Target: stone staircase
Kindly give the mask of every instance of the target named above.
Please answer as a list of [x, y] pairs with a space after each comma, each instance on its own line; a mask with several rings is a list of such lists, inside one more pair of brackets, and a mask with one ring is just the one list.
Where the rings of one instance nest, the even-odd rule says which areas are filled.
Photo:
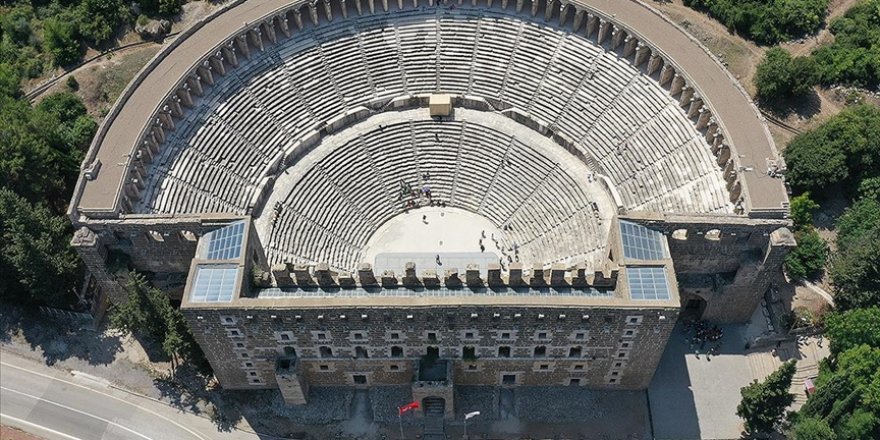
[[747, 354], [748, 363], [752, 378], [762, 381], [781, 366], [783, 362], [792, 359], [797, 359], [796, 371], [792, 381], [790, 391], [795, 397], [792, 409], [797, 411], [807, 400], [804, 384], [807, 379], [818, 375], [818, 361], [821, 357], [812, 343], [799, 346], [789, 342], [779, 347], [775, 354], [770, 350], [755, 351]]
[[427, 440], [446, 440], [444, 419], [445, 413], [444, 402], [428, 398], [424, 400], [424, 422], [422, 439]]

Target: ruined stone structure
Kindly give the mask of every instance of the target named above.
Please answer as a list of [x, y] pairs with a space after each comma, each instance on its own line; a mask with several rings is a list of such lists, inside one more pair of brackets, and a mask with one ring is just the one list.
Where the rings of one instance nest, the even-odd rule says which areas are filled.
[[786, 219], [789, 200], [777, 172], [782, 165], [763, 121], [735, 80], [693, 38], [635, 0], [501, 1], [251, 0], [233, 2], [183, 34], [157, 55], [124, 92], [104, 122], [85, 160], [69, 214], [78, 230], [72, 242], [89, 268], [96, 314], [122, 298], [125, 272], [136, 269], [181, 300], [181, 308], [224, 388], [278, 388], [291, 405], [306, 402], [310, 386], [410, 384], [414, 400], [443, 399], [446, 415], [453, 415], [455, 385], [566, 385], [616, 389], [647, 388], [679, 313], [696, 313], [720, 323], [749, 319], [793, 242]]

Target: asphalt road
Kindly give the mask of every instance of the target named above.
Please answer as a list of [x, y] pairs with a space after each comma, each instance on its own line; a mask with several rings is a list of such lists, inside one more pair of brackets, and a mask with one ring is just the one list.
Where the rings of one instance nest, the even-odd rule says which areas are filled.
[[49, 439], [74, 440], [115, 440], [119, 439], [158, 440], [259, 439], [257, 435], [243, 431], [219, 432], [211, 421], [193, 414], [180, 411], [163, 403], [133, 395], [110, 387], [98, 380], [53, 369], [6, 352], [0, 352], [0, 420], [4, 424], [15, 427]]

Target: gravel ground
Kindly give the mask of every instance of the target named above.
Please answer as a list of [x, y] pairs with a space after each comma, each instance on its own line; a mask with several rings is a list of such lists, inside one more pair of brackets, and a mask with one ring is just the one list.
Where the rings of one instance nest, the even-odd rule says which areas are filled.
[[517, 416], [523, 421], [557, 422], [583, 422], [593, 420], [599, 420], [622, 411], [632, 411], [632, 402], [644, 399], [644, 392], [609, 391], [591, 390], [580, 387], [560, 387], [520, 387], [515, 390], [515, 403]]
[[499, 390], [497, 387], [485, 386], [459, 386], [455, 388], [456, 412], [456, 420], [462, 420], [465, 414], [474, 411], [480, 411], [480, 418], [484, 420], [494, 420], [499, 418], [498, 409]]
[[[373, 420], [380, 423], [398, 423], [398, 407], [412, 401], [411, 386], [406, 385], [402, 386], [391, 386], [371, 387], [369, 391], [370, 399], [372, 408]], [[411, 422], [416, 418], [412, 417], [404, 417], [404, 423]]]

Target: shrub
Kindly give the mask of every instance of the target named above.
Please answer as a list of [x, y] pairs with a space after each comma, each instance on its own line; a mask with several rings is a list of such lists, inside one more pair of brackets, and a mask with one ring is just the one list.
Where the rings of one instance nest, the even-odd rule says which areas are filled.
[[126, 3], [122, 0], [82, 0], [77, 11], [79, 18], [79, 29], [81, 35], [95, 43], [100, 44], [107, 42], [112, 38], [116, 29], [130, 19], [130, 12]]
[[828, 251], [828, 246], [815, 230], [811, 229], [806, 231], [801, 231], [794, 233], [798, 244], [786, 257], [784, 264], [789, 275], [794, 278], [803, 279], [811, 279], [815, 278], [822, 273], [827, 259]]
[[52, 55], [54, 64], [58, 66], [64, 66], [72, 64], [80, 58], [81, 50], [80, 44], [77, 39], [78, 35], [74, 20], [69, 17], [57, 16], [45, 20], [43, 24], [44, 25], [43, 44], [46, 51]]
[[726, 26], [761, 44], [773, 44], [799, 36], [815, 32], [819, 27], [827, 12], [828, 0], [684, 0], [684, 4], [691, 7], [707, 9], [714, 17]]
[[816, 81], [816, 62], [810, 57], [800, 57], [792, 58], [789, 52], [777, 47], [768, 50], [758, 66], [753, 81], [756, 87], [759, 99], [771, 105], [779, 105], [783, 99], [803, 95], [809, 92]]
[[814, 193], [826, 191], [837, 185], [843, 185], [843, 189], [852, 194], [856, 192], [859, 184], [863, 179], [880, 175], [880, 108], [870, 105], [860, 105], [847, 108], [818, 127], [795, 137], [783, 152], [788, 168], [786, 180], [799, 191], [810, 191]]
[[808, 191], [798, 196], [791, 198], [790, 205], [791, 218], [795, 226], [796, 230], [805, 230], [811, 227], [813, 220], [813, 212], [820, 207], [819, 204], [812, 200]]
[[770, 374], [764, 382], [755, 381], [741, 389], [742, 400], [737, 407], [736, 414], [744, 419], [746, 431], [751, 434], [768, 433], [774, 432], [784, 414], [786, 408], [794, 401], [794, 397], [789, 391], [796, 368], [793, 360], [784, 364], [777, 370]]
[[794, 428], [791, 437], [792, 440], [835, 440], [837, 436], [828, 424], [823, 419], [809, 418], [805, 418], [797, 423]]

